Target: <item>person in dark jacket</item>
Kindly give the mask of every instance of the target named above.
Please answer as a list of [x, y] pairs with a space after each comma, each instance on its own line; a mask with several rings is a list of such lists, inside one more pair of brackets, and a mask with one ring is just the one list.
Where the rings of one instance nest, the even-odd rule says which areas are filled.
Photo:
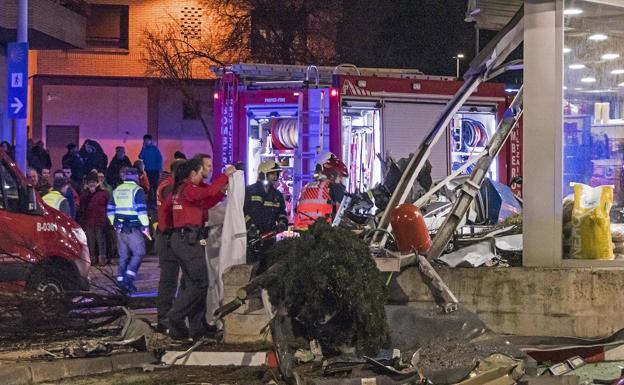
[[35, 170], [40, 173], [43, 166], [42, 161], [39, 157], [35, 148], [34, 141], [30, 138], [27, 142], [27, 166], [30, 168]]
[[[147, 176], [148, 176], [150, 185], [157, 187], [163, 167], [163, 160], [162, 155], [157, 146], [153, 144], [153, 139], [151, 135], [148, 134], [143, 136], [143, 146], [138, 158], [142, 160], [143, 159]], [[148, 202], [151, 207], [156, 207], [156, 187], [150, 190]]]
[[[247, 187], [245, 191], [244, 214], [249, 237], [253, 238], [271, 231], [280, 232], [285, 231], [288, 226], [288, 220], [284, 196], [275, 186], [279, 178], [281, 168], [274, 160], [268, 160], [261, 163], [258, 168], [259, 173], [257, 182]], [[248, 263], [256, 264], [256, 275], [266, 270], [267, 266], [267, 262], [265, 256], [266, 251], [273, 245], [274, 241], [270, 240], [266, 240], [257, 250], [250, 250], [247, 254]]]
[[120, 184], [122, 183], [122, 178], [120, 174], [122, 167], [132, 167], [132, 163], [125, 153], [125, 148], [122, 146], [117, 146], [115, 156], [111, 160], [107, 170], [106, 171], [106, 178], [108, 185], [114, 189]]
[[1, 142], [0, 143], [0, 148], [12, 159], [14, 159], [15, 156], [14, 151], [14, 147], [7, 141], [3, 141]]
[[284, 197], [282, 193], [274, 187], [278, 180], [282, 168], [274, 161], [268, 160], [261, 163], [258, 169], [259, 173], [257, 181], [246, 188], [245, 195], [244, 211], [247, 228], [255, 227], [261, 233], [265, 233], [271, 231], [283, 231], [287, 229], [288, 223], [288, 218], [286, 214]]
[[90, 139], [86, 139], [80, 151], [81, 156], [84, 160], [83, 172], [86, 174], [92, 170], [95, 169], [95, 170], [105, 172], [107, 167], [108, 162], [108, 158], [101, 147], [96, 141]]
[[84, 161], [80, 155], [77, 145], [73, 143], [67, 144], [67, 153], [63, 156], [62, 161], [62, 169], [71, 169], [71, 177], [72, 181], [78, 185], [82, 185], [84, 174]]
[[37, 170], [41, 174], [41, 170], [45, 168], [50, 169], [52, 165], [50, 156], [48, 151], [46, 150], [42, 141], [37, 141], [32, 148], [33, 153], [38, 159], [38, 161], [42, 168]]
[[107, 205], [111, 195], [100, 187], [97, 172], [91, 171], [86, 178], [86, 187], [82, 193], [80, 199], [81, 203], [78, 216], [79, 222], [85, 231], [90, 252], [92, 265], [105, 264], [108, 262], [106, 231], [109, 225], [107, 217]]

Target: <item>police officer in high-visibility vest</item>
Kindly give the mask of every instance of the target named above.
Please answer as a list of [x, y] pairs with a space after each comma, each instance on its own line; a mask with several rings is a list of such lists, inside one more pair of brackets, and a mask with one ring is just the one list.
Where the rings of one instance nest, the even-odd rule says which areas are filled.
[[46, 194], [42, 198], [47, 205], [68, 215], [71, 216], [70, 206], [68, 201], [63, 194], [68, 187], [68, 180], [64, 177], [55, 177], [52, 189]]
[[[219, 195], [228, 183], [228, 177], [237, 170], [232, 166], [227, 167], [224, 174], [216, 177], [211, 184], [203, 184], [203, 165], [202, 160], [195, 158], [180, 165], [176, 170], [173, 191], [163, 204], [163, 210], [172, 210], [172, 219], [171, 250], [180, 263], [183, 274], [184, 283], [167, 316], [169, 331], [169, 336], [175, 339], [183, 339], [189, 336], [195, 340], [199, 339], [208, 332], [205, 316], [206, 308], [206, 296], [209, 283], [208, 278], [208, 271], [205, 253], [206, 235], [204, 224], [207, 220], [206, 207], [206, 201], [212, 201], [216, 195]], [[188, 317], [188, 330], [185, 324]]]
[[307, 230], [308, 227], [319, 218], [326, 218], [327, 222], [331, 222], [338, 210], [346, 191], [346, 187], [343, 183], [343, 179], [348, 177], [348, 171], [346, 165], [330, 152], [321, 154], [317, 159], [316, 164], [316, 176], [317, 180], [309, 183], [302, 189], [297, 205], [294, 223], [295, 230]]
[[[288, 226], [288, 220], [285, 202], [283, 194], [275, 187], [282, 169], [274, 160], [266, 160], [259, 165], [258, 170], [258, 179], [254, 184], [247, 186], [245, 193], [244, 212], [248, 235], [252, 239], [260, 235], [273, 231], [278, 232], [285, 231]], [[253, 263], [260, 262], [258, 273], [264, 271], [266, 267], [262, 264], [265, 262], [264, 253], [273, 243], [271, 240], [267, 240], [258, 250], [248, 250], [247, 259], [247, 263]]]
[[119, 262], [116, 279], [119, 286], [130, 293], [138, 291], [134, 285], [138, 270], [145, 254], [145, 236], [149, 236], [148, 228], [149, 224], [145, 194], [142, 188], [138, 186], [139, 171], [134, 168], [126, 168], [124, 178], [124, 182], [114, 190], [107, 208], [108, 219], [117, 232], [117, 239]]

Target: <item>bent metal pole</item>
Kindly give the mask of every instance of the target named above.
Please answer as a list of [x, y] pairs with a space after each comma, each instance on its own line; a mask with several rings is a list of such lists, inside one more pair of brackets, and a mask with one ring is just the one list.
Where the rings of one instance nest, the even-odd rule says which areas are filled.
[[522, 86], [511, 104], [507, 109], [492, 138], [484, 151], [485, 155], [478, 160], [474, 169], [471, 174], [469, 179], [463, 183], [459, 190], [459, 195], [447, 217], [433, 239], [433, 243], [427, 254], [427, 259], [432, 260], [440, 257], [468, 210], [474, 198], [478, 193], [492, 163], [496, 158], [512, 131], [517, 124], [522, 115], [523, 109], [523, 88]]

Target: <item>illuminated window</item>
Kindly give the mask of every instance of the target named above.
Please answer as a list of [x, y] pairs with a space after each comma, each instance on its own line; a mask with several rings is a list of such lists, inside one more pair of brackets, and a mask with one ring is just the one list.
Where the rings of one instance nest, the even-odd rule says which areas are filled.
[[[612, 244], [611, 233], [618, 223], [624, 223], [624, 181], [622, 177], [624, 160], [624, 42], [619, 32], [624, 29], [624, 8], [590, 0], [570, 0], [565, 2], [564, 19], [563, 68], [564, 79], [562, 92], [564, 96], [563, 127], [563, 193], [568, 197], [564, 201], [563, 248], [564, 258], [607, 259], [624, 259], [624, 243], [615, 245], [613, 256], [606, 258], [578, 252], [578, 244], [586, 241], [581, 239], [581, 234], [598, 231], [599, 218], [586, 216], [587, 221], [580, 222], [582, 209], [573, 207], [574, 183], [581, 183], [592, 187], [613, 186], [612, 208], [603, 211], [610, 213], [611, 230], [607, 225], [599, 238], [609, 248]], [[576, 199], [589, 207], [603, 203], [590, 194], [585, 194], [583, 199]], [[569, 219], [574, 211], [574, 220]]]

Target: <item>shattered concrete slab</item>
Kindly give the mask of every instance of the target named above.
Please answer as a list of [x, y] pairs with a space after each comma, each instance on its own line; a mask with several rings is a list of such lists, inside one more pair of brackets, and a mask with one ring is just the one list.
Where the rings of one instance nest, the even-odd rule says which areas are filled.
[[480, 361], [493, 354], [499, 353], [522, 361], [526, 372], [530, 374], [536, 374], [536, 362], [513, 345], [509, 344], [503, 337], [493, 332], [473, 313], [460, 304], [457, 311], [444, 315], [435, 305], [421, 308], [410, 306], [386, 306], [386, 311], [392, 347], [401, 350], [408, 358], [418, 351], [420, 359], [418, 366], [425, 376], [437, 385], [453, 384], [464, 380], [475, 368]]

